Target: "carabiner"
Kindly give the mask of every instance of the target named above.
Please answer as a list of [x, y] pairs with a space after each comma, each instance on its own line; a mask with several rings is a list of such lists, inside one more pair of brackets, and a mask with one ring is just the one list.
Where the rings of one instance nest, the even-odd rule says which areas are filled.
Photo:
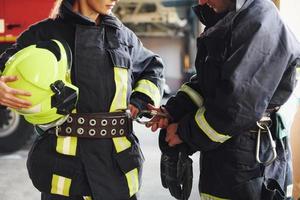
[[[139, 112], [134, 120], [139, 123], [144, 125], [152, 122], [150, 121], [156, 117], [156, 116], [168, 118], [169, 117], [168, 114], [161, 112], [159, 112], [155, 110], [143, 110]], [[151, 116], [151, 118], [148, 118], [148, 116]], [[146, 118], [144, 121], [143, 118]]]
[[[256, 158], [257, 162], [265, 165], [266, 166], [270, 165], [277, 157], [276, 146], [276, 144], [272, 137], [271, 132], [268, 126], [269, 125], [263, 124], [259, 124], [257, 121], [257, 124], [259, 128], [257, 137], [256, 152]], [[261, 131], [263, 130], [267, 130], [268, 135], [272, 150], [272, 156], [270, 160], [262, 161], [260, 159], [260, 143]]]

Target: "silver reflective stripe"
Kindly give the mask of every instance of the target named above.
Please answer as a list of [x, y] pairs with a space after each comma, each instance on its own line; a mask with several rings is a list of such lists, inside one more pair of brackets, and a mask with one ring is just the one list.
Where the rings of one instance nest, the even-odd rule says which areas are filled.
[[183, 84], [179, 90], [180, 91], [186, 93], [194, 103], [196, 105], [200, 108], [203, 104], [203, 99], [201, 95], [196, 91], [187, 85], [185, 84]]
[[210, 126], [206, 120], [204, 115], [205, 111], [205, 108], [203, 107], [201, 107], [197, 112], [195, 116], [195, 120], [198, 126], [212, 141], [222, 143], [231, 138], [230, 136], [223, 134], [219, 133]]

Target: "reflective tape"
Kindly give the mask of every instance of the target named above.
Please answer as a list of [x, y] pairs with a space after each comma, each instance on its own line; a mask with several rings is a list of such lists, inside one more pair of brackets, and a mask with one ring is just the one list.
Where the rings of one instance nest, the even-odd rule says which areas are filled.
[[65, 196], [69, 196], [69, 194], [71, 183], [71, 179], [61, 176], [55, 174], [54, 173], [52, 177], [51, 190], [51, 194], [56, 194]]
[[144, 79], [142, 79], [137, 82], [134, 89], [134, 92], [139, 92], [144, 94], [148, 96], [153, 101], [155, 106], [159, 106], [160, 105], [161, 97], [159, 89], [154, 83], [148, 80]]
[[230, 200], [228, 199], [221, 198], [208, 194], [204, 193], [200, 193], [201, 200]]
[[[128, 70], [123, 68], [118, 67], [114, 67], [114, 77], [115, 81], [116, 89], [115, 95], [110, 108], [110, 112], [114, 112], [119, 110], [123, 110], [127, 108], [127, 103], [128, 75]], [[117, 153], [123, 151], [131, 146], [131, 144], [129, 140], [125, 137], [116, 137], [118, 138], [113, 138], [113, 142]]]
[[78, 138], [76, 137], [72, 137], [58, 136], [57, 139], [56, 150], [57, 152], [62, 154], [67, 155], [75, 156], [76, 154], [77, 144]]
[[92, 200], [91, 196], [83, 196], [83, 199], [86, 200]]
[[138, 170], [137, 168], [136, 168], [132, 170], [125, 174], [127, 181], [128, 184], [130, 197], [131, 197], [138, 192], [139, 188]]
[[194, 103], [198, 107], [200, 108], [203, 104], [203, 98], [197, 91], [185, 84], [184, 83], [178, 91], [180, 91], [186, 93], [189, 97]]
[[204, 115], [205, 111], [205, 108], [203, 107], [201, 107], [197, 112], [195, 116], [195, 120], [198, 126], [212, 141], [222, 143], [231, 138], [231, 137], [225, 134], [223, 134], [219, 133], [210, 126], [206, 120]]

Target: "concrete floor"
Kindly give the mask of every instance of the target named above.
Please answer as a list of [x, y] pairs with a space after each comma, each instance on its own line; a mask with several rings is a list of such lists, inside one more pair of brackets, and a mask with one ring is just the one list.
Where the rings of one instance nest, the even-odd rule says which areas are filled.
[[[40, 200], [40, 193], [32, 185], [27, 173], [26, 166], [26, 161], [29, 147], [28, 147], [10, 155], [0, 156], [0, 200]], [[138, 124], [134, 124], [136, 135], [139, 137], [142, 149], [144, 153], [146, 160], [144, 165], [143, 182], [142, 188], [140, 194], [141, 200], [175, 200], [170, 195], [168, 191], [161, 186], [159, 168], [160, 152], [158, 148], [157, 139], [158, 134], [153, 132]], [[197, 187], [197, 183], [199, 175], [198, 154], [197, 154], [192, 157], [194, 162], [193, 166], [194, 170], [194, 184], [190, 200], [200, 200]]]

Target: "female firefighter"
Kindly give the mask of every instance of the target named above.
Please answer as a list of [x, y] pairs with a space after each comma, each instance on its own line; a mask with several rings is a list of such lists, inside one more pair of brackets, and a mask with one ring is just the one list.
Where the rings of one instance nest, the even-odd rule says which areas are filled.
[[[124, 110], [129, 109], [133, 117], [149, 103], [159, 104], [162, 92], [163, 74], [163, 64], [161, 58], [145, 48], [135, 34], [123, 25], [112, 13], [112, 9], [119, 0], [62, 0], [56, 2], [50, 18], [33, 25], [27, 30], [21, 34], [16, 43], [4, 52], [0, 58], [0, 70], [2, 71], [8, 59], [17, 52], [30, 45], [49, 40], [65, 41], [71, 49], [73, 60], [71, 71], [71, 82], [80, 89], [76, 107], [76, 114], [72, 113], [62, 125], [46, 130], [38, 126], [37, 130], [40, 134], [29, 154], [27, 165], [30, 177], [35, 187], [42, 192], [41, 200], [82, 199], [105, 200], [114, 200], [137, 199], [137, 194], [139, 190], [143, 158], [137, 139], [132, 131], [132, 122]], [[0, 81], [0, 105], [15, 108], [27, 108], [31, 106], [31, 102], [17, 97], [35, 95], [26, 90], [10, 88], [7, 83], [15, 81], [19, 78], [12, 76], [1, 76]]]

